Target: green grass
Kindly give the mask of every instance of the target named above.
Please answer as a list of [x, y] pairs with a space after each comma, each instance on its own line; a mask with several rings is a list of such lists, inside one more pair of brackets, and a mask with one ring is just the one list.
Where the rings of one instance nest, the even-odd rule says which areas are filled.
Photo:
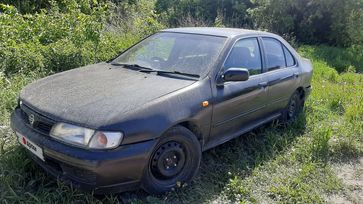
[[342, 49], [337, 47], [331, 47], [324, 45], [320, 46], [316, 46], [313, 48], [308, 46], [304, 46], [301, 50], [306, 57], [318, 59], [323, 61], [329, 66], [333, 68], [339, 72], [345, 72], [350, 71], [363, 73], [363, 45], [354, 45], [346, 49]]
[[[363, 157], [363, 75], [355, 72], [363, 69], [363, 61], [350, 58], [336, 59], [336, 55], [321, 54], [333, 51], [338, 55], [344, 56], [349, 51], [337, 48], [309, 46], [300, 46], [299, 52], [313, 60], [314, 74], [312, 83], [313, 92], [306, 102], [306, 106], [304, 112], [297, 121], [289, 126], [285, 127], [277, 123], [271, 123], [204, 153], [200, 173], [191, 185], [159, 197], [147, 195], [141, 191], [103, 197], [95, 197], [91, 194], [82, 192], [48, 176], [28, 158], [24, 150], [17, 145], [15, 136], [5, 128], [0, 128], [0, 203], [82, 203], [121, 202], [125, 199], [134, 203], [141, 203], [146, 201], [152, 203], [204, 203], [213, 202], [263, 203], [323, 203], [332, 194], [347, 194], [349, 189], [336, 174], [332, 167], [340, 162], [354, 161]], [[0, 122], [1, 126], [9, 126], [9, 114], [16, 102], [16, 97], [20, 89], [26, 84], [41, 76], [20, 74], [9, 78], [0, 75], [0, 111], [1, 115]]]

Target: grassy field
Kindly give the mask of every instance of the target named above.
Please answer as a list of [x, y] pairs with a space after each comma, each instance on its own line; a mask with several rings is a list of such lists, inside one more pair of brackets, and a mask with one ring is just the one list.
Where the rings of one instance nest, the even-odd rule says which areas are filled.
[[128, 202], [135, 203], [223, 203], [227, 202], [240, 203], [313, 203], [336, 202], [359, 203], [363, 198], [363, 74], [355, 73], [363, 69], [363, 61], [354, 56], [350, 56], [346, 50], [328, 47], [300, 46], [299, 51], [302, 55], [312, 59], [314, 67], [313, 85], [313, 91], [306, 103], [305, 109], [298, 121], [286, 127], [274, 122], [204, 153], [200, 172], [193, 184], [177, 191], [158, 197], [148, 195], [141, 191], [103, 197], [95, 197], [91, 194], [82, 192], [48, 176], [28, 158], [26, 152], [17, 145], [15, 136], [9, 129], [9, 113], [15, 104], [18, 91], [26, 84], [42, 76], [36, 75], [15, 75], [11, 77], [0, 76], [0, 125], [0, 203], [102, 203]]

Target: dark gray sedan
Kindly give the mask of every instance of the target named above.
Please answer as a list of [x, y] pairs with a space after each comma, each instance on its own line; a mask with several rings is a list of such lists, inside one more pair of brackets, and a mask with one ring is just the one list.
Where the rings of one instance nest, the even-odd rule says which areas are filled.
[[96, 193], [110, 193], [142, 188], [151, 193], [162, 193], [190, 182], [198, 170], [203, 151], [225, 142], [272, 120], [280, 118], [284, 121], [293, 120], [303, 108], [305, 100], [311, 90], [312, 65], [309, 60], [303, 58], [282, 38], [271, 33], [240, 29], [218, 28], [179, 28], [164, 30], [148, 37], [125, 51], [113, 60], [83, 67], [60, 73], [41, 79], [27, 86], [21, 91], [18, 104], [11, 118], [11, 125], [17, 136], [20, 144], [29, 150], [33, 159], [49, 173], [82, 188], [92, 190]]

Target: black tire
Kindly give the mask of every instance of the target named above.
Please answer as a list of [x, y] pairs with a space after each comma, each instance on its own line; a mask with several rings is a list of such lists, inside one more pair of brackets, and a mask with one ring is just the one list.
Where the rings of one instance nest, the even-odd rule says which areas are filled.
[[283, 121], [287, 122], [291, 122], [296, 120], [301, 112], [302, 112], [304, 105], [304, 99], [301, 93], [297, 90], [298, 91], [295, 91], [293, 95], [292, 95], [286, 108], [283, 112]]
[[198, 171], [202, 154], [200, 144], [195, 135], [191, 131], [184, 127], [180, 126], [176, 126], [168, 130], [160, 139], [149, 159], [148, 165], [145, 169], [142, 181], [142, 186], [144, 190], [151, 194], [161, 194], [185, 185], [190, 182]]

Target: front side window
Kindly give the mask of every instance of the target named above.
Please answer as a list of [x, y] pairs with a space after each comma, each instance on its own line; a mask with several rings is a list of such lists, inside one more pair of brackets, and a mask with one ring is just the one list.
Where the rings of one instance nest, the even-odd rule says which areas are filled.
[[267, 70], [270, 71], [281, 68], [285, 67], [285, 57], [282, 45], [281, 44], [278, 40], [271, 38], [263, 38], [263, 42], [265, 50], [266, 60]]
[[127, 51], [114, 60], [113, 63], [128, 64], [137, 64], [141, 66], [164, 71], [174, 71], [198, 75], [202, 74], [209, 69], [211, 65], [215, 62], [223, 47], [226, 40], [226, 38], [222, 37], [203, 35], [166, 32], [158, 33], [149, 37]]
[[259, 46], [257, 38], [247, 38], [249, 39], [244, 39], [240, 40], [235, 44], [230, 53], [224, 65], [225, 70], [226, 69], [231, 68], [245, 68], [249, 70], [251, 76], [252, 75], [261, 74], [262, 66], [261, 55]]

